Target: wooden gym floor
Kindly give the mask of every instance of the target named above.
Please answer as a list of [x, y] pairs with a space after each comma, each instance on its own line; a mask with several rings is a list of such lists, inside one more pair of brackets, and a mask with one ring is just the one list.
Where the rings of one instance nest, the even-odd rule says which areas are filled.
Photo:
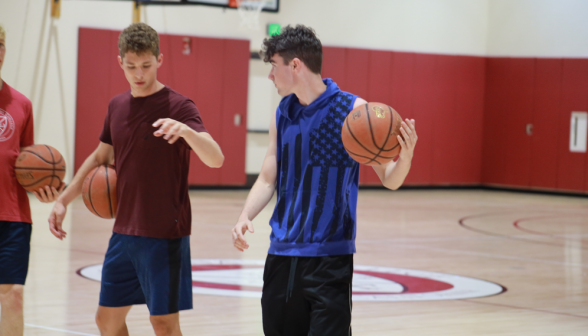
[[[353, 335], [453, 335], [534, 335], [572, 336], [588, 335], [588, 198], [488, 191], [404, 190], [399, 191], [361, 190], [359, 199], [356, 265], [383, 266], [452, 274], [490, 281], [505, 287], [506, 292], [488, 297], [435, 301], [353, 302]], [[95, 217], [85, 207], [81, 199], [77, 199], [69, 208], [65, 227], [69, 234], [65, 241], [58, 241], [48, 231], [46, 218], [52, 206], [39, 203], [33, 196], [31, 200], [34, 224], [29, 274], [25, 290], [25, 335], [99, 335], [94, 319], [99, 293], [99, 283], [82, 277], [75, 272], [84, 267], [102, 263], [113, 222]], [[193, 226], [191, 241], [192, 259], [264, 259], [269, 245], [269, 227], [267, 223], [274, 205], [273, 201], [254, 221], [255, 234], [247, 234], [251, 248], [243, 254], [232, 248], [230, 233], [247, 195], [247, 191], [191, 191]], [[194, 294], [194, 310], [181, 312], [181, 324], [184, 335], [262, 335], [260, 299]], [[131, 335], [153, 335], [146, 306], [135, 306], [130, 313], [127, 321]]]

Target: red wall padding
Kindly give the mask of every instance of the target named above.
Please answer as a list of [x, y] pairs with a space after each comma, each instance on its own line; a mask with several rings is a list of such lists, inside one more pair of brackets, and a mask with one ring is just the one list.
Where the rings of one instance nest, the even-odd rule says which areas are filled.
[[[331, 47], [323, 47], [323, 77], [332, 77], [342, 90], [354, 93], [367, 100], [385, 103], [396, 109], [403, 118], [415, 119], [419, 136], [418, 146], [410, 173], [405, 181], [406, 185], [471, 185], [480, 183], [482, 136], [482, 124], [484, 107], [485, 59], [480, 57], [452, 56]], [[372, 168], [361, 166], [360, 182], [365, 185], [377, 185], [381, 183]]]
[[554, 122], [554, 126], [559, 128], [558, 154], [556, 159], [558, 162], [558, 179], [557, 188], [562, 190], [581, 191], [583, 190], [588, 191], [584, 182], [586, 174], [585, 165], [588, 156], [584, 153], [573, 153], [569, 151], [570, 124], [571, 114], [572, 111], [588, 111], [588, 59], [563, 59], [562, 80], [562, 93], [561, 102], [559, 110], [558, 120]]
[[[323, 47], [323, 77], [333, 78], [342, 89], [370, 101], [385, 103], [395, 108], [403, 118], [415, 118], [419, 137], [418, 144], [406, 185], [491, 185], [523, 188], [588, 192], [588, 154], [569, 152], [570, 112], [575, 111], [588, 111], [588, 59], [489, 58], [468, 56], [453, 56], [334, 47]], [[158, 79], [196, 102], [208, 130], [221, 146], [225, 155], [225, 163], [222, 169], [208, 169], [193, 154], [189, 179], [191, 185], [245, 185], [246, 120], [249, 50], [249, 41], [192, 37], [192, 53], [184, 56], [182, 36], [161, 34], [161, 47], [165, 63], [158, 71]], [[118, 31], [80, 28], [79, 35], [78, 79], [75, 162], [76, 170], [96, 146], [109, 100], [115, 95], [128, 90], [128, 85], [116, 61]], [[360, 182], [365, 185], [380, 185], [379, 179], [371, 167], [361, 166]], [[526, 134], [526, 124], [533, 124], [533, 134]], [[240, 126], [234, 123], [236, 114], [241, 116]]]
[[[240, 40], [191, 37], [191, 55], [182, 54], [184, 36], [160, 34], [160, 47], [164, 58], [163, 65], [158, 70], [158, 80], [192, 99], [198, 108], [207, 129], [221, 147], [225, 156], [225, 163], [221, 169], [208, 168], [192, 153], [189, 180], [190, 185], [244, 185], [246, 181], [245, 167], [248, 70], [250, 57], [249, 41]], [[113, 96], [128, 90], [129, 86], [117, 62], [117, 47], [119, 31], [79, 28], [79, 39], [78, 72], [76, 115], [75, 167], [76, 171], [84, 160], [98, 145], [98, 137], [102, 129], [108, 103]], [[239, 125], [235, 125], [235, 115], [240, 115], [241, 120]]]
[[[588, 154], [569, 152], [569, 128], [571, 111], [588, 111], [588, 59], [555, 59], [475, 57], [438, 55], [331, 47], [324, 47], [323, 77], [332, 77], [343, 90], [354, 93], [369, 101], [378, 101], [391, 105], [405, 118], [416, 118], [419, 140], [410, 174], [405, 181], [405, 185], [476, 185], [480, 184], [535, 189], [588, 192]], [[365, 185], [379, 185], [380, 181], [371, 168], [362, 166], [360, 182]], [[527, 123], [534, 127], [531, 135], [526, 132]]]
[[[573, 153], [569, 152], [570, 119], [572, 111], [588, 111], [588, 59], [547, 59], [525, 58], [487, 58], [484, 126], [482, 184], [536, 189], [581, 192], [588, 192], [588, 155], [584, 153]], [[533, 135], [526, 135], [526, 124], [533, 124]]]

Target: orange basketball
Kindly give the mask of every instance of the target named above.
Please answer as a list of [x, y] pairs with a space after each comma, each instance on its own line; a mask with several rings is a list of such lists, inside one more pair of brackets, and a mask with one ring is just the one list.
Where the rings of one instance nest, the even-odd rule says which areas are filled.
[[66, 172], [66, 164], [61, 154], [53, 147], [46, 145], [33, 145], [22, 149], [17, 159], [15, 165], [15, 172], [17, 180], [23, 187], [26, 191], [38, 191], [39, 188], [43, 188], [47, 185], [59, 189]]
[[117, 175], [114, 167], [109, 165], [103, 165], [97, 167], [90, 171], [83, 182], [82, 191], [83, 200], [87, 208], [94, 214], [100, 217], [108, 219], [115, 218], [117, 210], [117, 200], [116, 187]]
[[401, 147], [398, 142], [397, 135], [401, 135], [400, 130], [402, 120], [399, 114], [391, 107], [381, 103], [370, 103], [372, 102], [357, 107], [348, 114], [343, 125], [341, 134], [344, 147], [349, 155], [359, 163], [372, 166], [384, 164], [392, 160], [400, 153]]

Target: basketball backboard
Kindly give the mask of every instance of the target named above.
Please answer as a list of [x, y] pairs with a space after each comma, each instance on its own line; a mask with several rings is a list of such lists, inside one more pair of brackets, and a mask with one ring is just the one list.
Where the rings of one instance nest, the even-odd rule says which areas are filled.
[[[228, 8], [233, 8], [229, 4], [229, 0], [139, 0], [142, 4], [147, 5], [176, 5], [202, 5], [219, 7]], [[266, 4], [263, 8], [263, 11], [268, 12], [272, 12], [277, 13], [279, 10], [279, 4], [280, 0], [265, 0]]]

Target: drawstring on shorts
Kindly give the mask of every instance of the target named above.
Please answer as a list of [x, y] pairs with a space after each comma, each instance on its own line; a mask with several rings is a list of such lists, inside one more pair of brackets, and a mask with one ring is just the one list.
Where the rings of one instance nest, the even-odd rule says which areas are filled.
[[293, 291], [294, 280], [298, 257], [293, 257], [291, 261], [290, 270], [288, 281], [286, 297], [286, 302], [288, 302], [288, 300], [291, 296]]

